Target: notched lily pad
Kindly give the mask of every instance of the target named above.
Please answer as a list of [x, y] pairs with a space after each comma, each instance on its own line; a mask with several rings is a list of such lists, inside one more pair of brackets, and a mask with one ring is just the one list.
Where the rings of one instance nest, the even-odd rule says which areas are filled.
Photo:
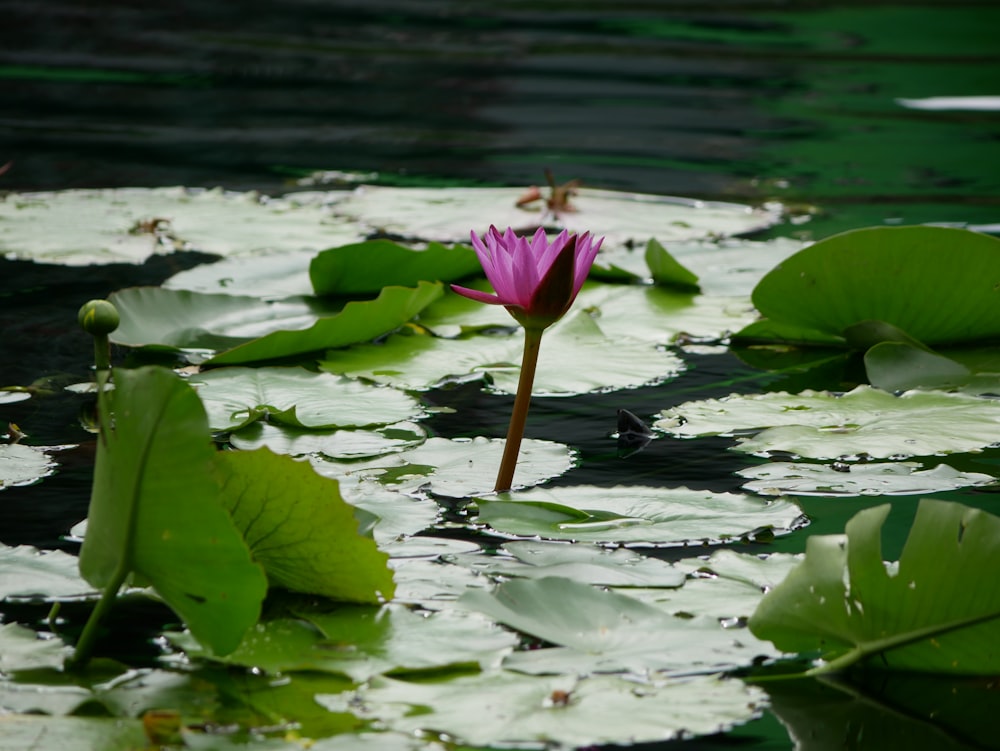
[[223, 256], [252, 253], [263, 249], [316, 250], [362, 237], [356, 226], [333, 216], [328, 206], [343, 194], [301, 194], [272, 199], [255, 192], [241, 193], [174, 187], [170, 188], [129, 188], [98, 190], [74, 190], [40, 193], [8, 194], [0, 201], [0, 252], [24, 259], [75, 266], [112, 263], [141, 263], [152, 255], [182, 250], [194, 250]]
[[503, 534], [547, 539], [612, 543], [639, 543], [655, 546], [698, 544], [709, 542], [729, 542], [754, 535], [764, 527], [770, 534], [786, 532], [801, 523], [801, 511], [795, 504], [785, 500], [766, 501], [746, 495], [693, 490], [686, 488], [666, 488], [635, 486], [619, 486], [608, 488], [593, 486], [577, 486], [514, 492], [491, 499], [478, 499], [478, 521]]
[[[357, 691], [317, 696], [317, 701], [332, 711], [351, 711], [366, 720], [377, 720], [397, 732], [445, 733], [468, 745], [550, 749], [554, 744], [574, 748], [598, 744], [651, 742], [723, 731], [756, 717], [761, 708], [764, 692], [740, 682], [706, 675], [660, 683], [645, 683], [614, 676], [595, 676], [586, 678], [526, 676], [504, 670], [442, 680], [410, 681], [379, 678]], [[484, 704], [484, 697], [503, 697]]]
[[95, 596], [97, 592], [79, 575], [79, 561], [77, 557], [58, 550], [42, 550], [26, 545], [11, 547], [0, 545], [0, 600], [12, 599], [23, 600], [53, 600], [76, 599]]
[[575, 192], [572, 201], [575, 211], [554, 215], [515, 206], [525, 191], [518, 188], [455, 188], [433, 189], [362, 186], [337, 205], [337, 213], [370, 229], [407, 237], [444, 242], [468, 242], [470, 229], [482, 234], [492, 225], [533, 232], [541, 223], [556, 230], [565, 228], [572, 232], [590, 231], [596, 237], [604, 236], [609, 247], [636, 241], [643, 243], [651, 236], [662, 242], [748, 233], [769, 227], [781, 220], [778, 209], [757, 209], [733, 203], [699, 201], [683, 198], [582, 188]]
[[757, 433], [752, 438], [739, 437], [735, 448], [749, 453], [782, 451], [813, 459], [831, 459], [862, 454], [876, 458], [896, 458], [977, 451], [1000, 440], [1000, 401], [944, 392], [909, 391], [897, 396], [863, 385], [841, 395], [808, 390], [796, 395], [779, 392], [755, 395], [735, 395], [724, 398], [685, 403], [663, 412], [653, 427], [679, 437]]
[[764, 495], [795, 495], [837, 497], [928, 494], [964, 487], [994, 484], [998, 479], [986, 474], [959, 471], [946, 464], [940, 464], [930, 469], [920, 469], [923, 465], [917, 462], [882, 462], [830, 465], [795, 462], [773, 462], [741, 470], [736, 474], [748, 479], [742, 488]]
[[235, 447], [244, 450], [252, 450], [266, 446], [276, 453], [300, 456], [311, 454], [320, 454], [335, 459], [354, 459], [378, 456], [417, 446], [426, 439], [426, 432], [418, 424], [409, 422], [396, 423], [373, 430], [312, 430], [257, 421], [229, 435], [229, 442]]
[[0, 490], [12, 487], [30, 485], [54, 473], [58, 464], [50, 455], [51, 451], [73, 448], [73, 446], [37, 447], [18, 443], [0, 444]]
[[288, 426], [315, 429], [335, 427], [349, 428], [383, 425], [424, 416], [423, 408], [415, 398], [394, 389], [374, 386], [326, 373], [315, 373], [297, 367], [271, 367], [255, 368], [234, 367], [209, 370], [190, 377], [187, 381], [195, 387], [206, 408], [211, 429], [215, 431], [235, 430], [261, 419]]
[[[312, 463], [319, 473], [329, 477], [353, 476], [378, 478], [383, 484], [401, 492], [417, 492], [425, 489], [444, 497], [465, 498], [492, 491], [506, 441], [481, 437], [470, 439], [449, 439], [433, 437], [416, 448], [372, 460], [347, 463], [316, 459]], [[527, 438], [522, 444], [515, 479], [516, 487], [530, 486], [563, 474], [574, 466], [575, 454], [569, 447], [558, 443]]]
[[[329, 353], [321, 365], [324, 370], [368, 379], [408, 389], [427, 390], [450, 380], [467, 380], [474, 377], [488, 378], [492, 390], [509, 394], [516, 393], [523, 347], [523, 334], [519, 331], [512, 336], [471, 336], [460, 339], [447, 339], [424, 335], [397, 335], [378, 345], [358, 346]], [[606, 336], [597, 323], [582, 311], [553, 326], [543, 337], [533, 392], [536, 396], [566, 396], [634, 388], [674, 377], [684, 369], [683, 360], [673, 353], [656, 349], [652, 344], [630, 338]]]

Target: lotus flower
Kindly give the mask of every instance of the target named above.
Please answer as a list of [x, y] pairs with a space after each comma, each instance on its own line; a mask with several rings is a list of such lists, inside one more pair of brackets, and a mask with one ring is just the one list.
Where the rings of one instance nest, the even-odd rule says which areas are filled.
[[495, 291], [495, 295], [452, 284], [454, 291], [473, 300], [505, 306], [512, 316], [527, 329], [544, 329], [562, 317], [573, 303], [585, 280], [603, 240], [593, 241], [589, 233], [570, 235], [565, 229], [550, 244], [543, 229], [539, 227], [531, 240], [518, 236], [509, 228], [502, 234], [493, 225], [482, 240], [475, 233], [471, 234], [472, 243], [487, 277]]
[[454, 291], [471, 299], [490, 304], [503, 305], [524, 328], [524, 351], [518, 385], [503, 455], [495, 486], [497, 492], [510, 491], [529, 408], [532, 388], [543, 330], [566, 314], [578, 294], [604, 239], [593, 242], [589, 234], [577, 235], [564, 231], [549, 244], [544, 229], [539, 228], [531, 240], [517, 236], [510, 227], [502, 234], [493, 226], [482, 240], [472, 232], [472, 242], [486, 275], [495, 290], [492, 294], [452, 285]]

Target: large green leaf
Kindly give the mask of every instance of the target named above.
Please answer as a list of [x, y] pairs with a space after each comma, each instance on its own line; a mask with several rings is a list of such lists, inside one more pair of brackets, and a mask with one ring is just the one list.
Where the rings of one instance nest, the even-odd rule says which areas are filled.
[[898, 564], [883, 563], [879, 533], [891, 507], [885, 505], [861, 511], [847, 524], [846, 535], [815, 536], [808, 539], [805, 560], [762, 600], [750, 621], [751, 631], [787, 652], [823, 654], [818, 671], [841, 669], [858, 662], [877, 669], [988, 675], [1000, 673], [1000, 592], [989, 573], [1000, 568], [1000, 518], [959, 504], [923, 499]]
[[251, 559], [249, 549], [218, 499], [218, 485], [212, 472], [216, 453], [210, 441], [205, 412], [194, 390], [170, 371], [155, 366], [133, 370], [117, 370], [114, 391], [107, 393], [111, 411], [102, 416], [88, 527], [80, 558], [80, 573], [94, 586], [104, 590], [126, 572], [133, 572], [151, 584], [168, 605], [180, 615], [197, 638], [220, 655], [235, 649], [247, 629], [257, 620], [266, 590], [266, 576]]
[[239, 429], [265, 417], [272, 422], [296, 427], [319, 428], [382, 425], [422, 416], [424, 411], [416, 399], [395, 389], [374, 386], [354, 380], [325, 373], [314, 373], [298, 367], [264, 367], [260, 368], [228, 367], [206, 371], [191, 377], [188, 382], [195, 386], [207, 410], [210, 428], [217, 431]]
[[242, 531], [255, 559], [263, 565], [271, 581], [288, 589], [327, 596], [333, 599], [361, 603], [375, 603], [392, 598], [394, 585], [391, 572], [387, 566], [388, 556], [378, 550], [373, 539], [360, 535], [353, 506], [343, 500], [336, 481], [319, 476], [309, 464], [276, 454], [265, 448], [247, 452], [225, 452], [218, 455], [217, 464], [222, 488], [220, 501], [232, 514], [235, 525]]
[[658, 545], [681, 544], [694, 541], [733, 541], [744, 536], [751, 536], [760, 528], [788, 529], [797, 525], [801, 512], [795, 504], [782, 499], [770, 502], [744, 495], [675, 488], [632, 486], [599, 487], [595, 486], [577, 486], [514, 492], [491, 499], [478, 499], [479, 520], [501, 533], [550, 539], [598, 542], [640, 542]]
[[482, 271], [479, 260], [471, 248], [466, 246], [447, 247], [438, 243], [431, 243], [424, 249], [412, 249], [384, 239], [380, 239], [323, 250], [310, 263], [309, 274], [316, 295], [344, 295], [377, 292], [387, 285], [412, 286], [421, 281], [454, 281]]
[[821, 240], [786, 259], [760, 281], [752, 296], [758, 311], [771, 320], [813, 328], [826, 334], [839, 335], [851, 326], [866, 321], [880, 321], [892, 325], [925, 344], [957, 343], [1000, 337], [1000, 317], [995, 313], [1000, 305], [1000, 239], [966, 230], [925, 226], [906, 227], [880, 227], [855, 230]]

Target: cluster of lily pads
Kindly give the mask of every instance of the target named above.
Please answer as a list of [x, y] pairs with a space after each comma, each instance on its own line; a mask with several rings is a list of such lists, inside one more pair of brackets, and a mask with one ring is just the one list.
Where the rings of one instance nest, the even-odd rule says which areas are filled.
[[[980, 450], [1000, 440], [1000, 412], [990, 351], [1000, 279], [1000, 240], [961, 230], [925, 227], [865, 229], [812, 244], [728, 239], [778, 221], [776, 213], [737, 206], [580, 190], [572, 212], [547, 217], [516, 208], [518, 190], [495, 189], [432, 191], [364, 188], [350, 193], [297, 194], [281, 200], [193, 191], [101, 191], [9, 196], [0, 208], [3, 249], [42, 261], [94, 263], [190, 248], [227, 257], [178, 274], [161, 287], [119, 289], [109, 297], [122, 319], [110, 340], [138, 356], [171, 357], [175, 366], [115, 367], [111, 390], [99, 389], [100, 423], [93, 495], [80, 556], [0, 547], [0, 599], [96, 602], [96, 610], [74, 651], [55, 619], [46, 638], [16, 622], [0, 627], [1, 728], [26, 749], [38, 738], [124, 749], [148, 741], [208, 748], [541, 748], [641, 742], [718, 732], [757, 717], [768, 703], [759, 665], [793, 665], [795, 673], [829, 673], [857, 665], [981, 675], [997, 673], [996, 658], [977, 651], [998, 637], [1000, 602], [990, 588], [952, 592], [950, 573], [996, 566], [1000, 519], [956, 504], [924, 500], [899, 564], [883, 564], [878, 537], [888, 506], [859, 513], [843, 535], [810, 537], [805, 555], [741, 555], [726, 544], [788, 534], [807, 523], [791, 495], [912, 494], [995, 482], [994, 476], [923, 464], [919, 458]], [[733, 435], [736, 451], [792, 458], [748, 467], [743, 494], [622, 483], [611, 487], [545, 483], [572, 472], [577, 458], [571, 442], [524, 441], [514, 491], [491, 492], [504, 441], [479, 435], [451, 438], [428, 434], [426, 395], [463, 382], [495, 395], [515, 392], [522, 334], [503, 312], [450, 293], [450, 280], [486, 290], [474, 252], [458, 240], [491, 224], [531, 227], [547, 222], [606, 236], [600, 257], [571, 314], [546, 332], [534, 393], [567, 397], [664, 383], [682, 373], [691, 355], [732, 346], [746, 361], [787, 369], [862, 355], [871, 382], [849, 391], [751, 394], [679, 404], [655, 416], [659, 441]], [[123, 595], [163, 601], [183, 624], [162, 630], [163, 665], [133, 671], [100, 661], [102, 619]], [[40, 479], [55, 461], [53, 450], [12, 443], [0, 457], [14, 460], [3, 486]], [[73, 229], [74, 255], [55, 236], [35, 245], [38, 214], [84, 217]], [[673, 564], [638, 551], [653, 547], [687, 548]], [[17, 456], [26, 451], [49, 466], [33, 474]], [[485, 547], [441, 531], [457, 529], [493, 543]]]

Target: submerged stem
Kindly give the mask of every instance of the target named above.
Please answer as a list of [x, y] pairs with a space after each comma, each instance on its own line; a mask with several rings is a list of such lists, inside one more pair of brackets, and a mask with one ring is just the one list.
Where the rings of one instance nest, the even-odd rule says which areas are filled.
[[513, 407], [503, 455], [495, 486], [495, 492], [504, 492], [511, 489], [515, 470], [530, 404], [532, 389], [543, 330], [542, 328], [525, 328], [524, 348], [518, 386]]

